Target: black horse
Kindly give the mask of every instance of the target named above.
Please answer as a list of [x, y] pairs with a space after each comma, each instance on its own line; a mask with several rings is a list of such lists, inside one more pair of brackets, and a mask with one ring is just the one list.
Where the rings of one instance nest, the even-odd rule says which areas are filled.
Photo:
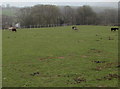
[[120, 29], [119, 28], [111, 28], [111, 31], [115, 31]]
[[12, 28], [13, 33], [14, 32], [17, 32], [16, 28]]

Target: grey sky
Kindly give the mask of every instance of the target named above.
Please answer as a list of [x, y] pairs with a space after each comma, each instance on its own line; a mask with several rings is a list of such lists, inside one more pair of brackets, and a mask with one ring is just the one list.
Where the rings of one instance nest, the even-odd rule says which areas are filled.
[[73, 6], [79, 6], [86, 5], [97, 6], [110, 7], [118, 7], [118, 2], [52, 2], [54, 1], [50, 2], [33, 2], [29, 1], [31, 2], [2, 2], [3, 5], [10, 4], [10, 6], [24, 7], [25, 6], [33, 6], [37, 4], [49, 4], [63, 6], [63, 5], [66, 6], [66, 5]]
[[29, 2], [118, 2], [120, 0], [0, 0], [2, 2], [12, 2], [10, 1], [15, 2], [26, 2], [24, 1]]

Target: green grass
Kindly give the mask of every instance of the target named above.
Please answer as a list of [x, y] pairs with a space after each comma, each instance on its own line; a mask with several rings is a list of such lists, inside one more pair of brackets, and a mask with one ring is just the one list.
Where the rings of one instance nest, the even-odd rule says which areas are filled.
[[0, 88], [2, 88], [2, 30], [0, 30]]
[[[80, 31], [77, 31], [71, 30], [71, 26], [66, 26], [64, 27], [45, 28], [27, 29], [23, 29], [19, 30], [15, 33], [16, 32], [7, 31], [3, 31], [3, 65], [3, 75], [2, 79], [3, 83], [3, 87], [107, 87], [118, 86], [118, 79], [114, 77], [107, 76], [110, 74], [117, 74], [118, 72], [118, 68], [116, 68], [118, 59], [118, 32], [111, 32], [109, 26], [78, 26], [79, 30]], [[105, 63], [96, 63], [92, 61], [105, 61]], [[34, 76], [30, 75], [35, 73], [40, 72]], [[112, 80], [107, 79], [110, 77], [111, 79]]]
[[[5, 9], [3, 10], [2, 11], [3, 16], [4, 15], [11, 16], [15, 16], [16, 11], [14, 10], [9, 9]], [[1, 14], [1, 13], [0, 12], [0, 14]]]

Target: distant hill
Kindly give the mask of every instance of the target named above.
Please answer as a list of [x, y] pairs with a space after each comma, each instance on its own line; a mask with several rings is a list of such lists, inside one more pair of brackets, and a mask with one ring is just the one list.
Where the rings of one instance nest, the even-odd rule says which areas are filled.
[[[16, 7], [8, 7], [10, 8], [5, 7], [3, 8], [2, 9], [2, 14], [4, 15], [11, 16], [15, 16], [15, 15], [20, 8]], [[99, 6], [91, 5], [90, 3], [90, 6], [93, 10], [94, 11], [97, 13], [104, 11], [106, 9], [119, 9], [116, 7], [111, 7], [102, 5], [104, 6]], [[64, 8], [64, 6], [60, 5], [62, 6], [59, 5], [57, 6], [61, 9], [59, 10], [63, 10]], [[71, 8], [76, 9], [81, 6], [70, 6]], [[101, 4], [100, 2], [99, 4]], [[110, 2], [110, 4], [111, 4], [111, 3]], [[115, 4], [116, 4], [116, 3], [115, 2]]]
[[[108, 7], [100, 6], [102, 7], [98, 6], [90, 6], [93, 10], [94, 12], [98, 13], [102, 12], [107, 9], [113, 9], [117, 10], [119, 8], [113, 7]], [[82, 6], [70, 6], [71, 8], [76, 9]], [[64, 8], [64, 6], [57, 6], [61, 9], [59, 10], [63, 10]]]
[[11, 7], [7, 8], [2, 8], [2, 14], [4, 15], [11, 16], [15, 16], [15, 15], [19, 9], [19, 8], [14, 7]]
[[113, 9], [117, 10], [119, 8], [109, 7], [103, 7], [91, 6], [94, 12], [99, 13], [105, 10], [106, 9]]

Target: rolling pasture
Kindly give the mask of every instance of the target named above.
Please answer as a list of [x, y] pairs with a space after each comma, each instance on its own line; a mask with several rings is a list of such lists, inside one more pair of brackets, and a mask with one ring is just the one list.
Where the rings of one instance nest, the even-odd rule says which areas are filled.
[[2, 61], [3, 75], [2, 79], [3, 87], [113, 87], [118, 86], [118, 77], [120, 77], [118, 74], [118, 67], [119, 69], [118, 62], [118, 31], [112, 32], [110, 30], [111, 26], [77, 26], [79, 30], [77, 31], [71, 29], [71, 26], [65, 26], [63, 27], [40, 28], [26, 29], [20, 29], [16, 31], [18, 32], [4, 31], [2, 33], [3, 36], [2, 41], [3, 48], [2, 51]]

